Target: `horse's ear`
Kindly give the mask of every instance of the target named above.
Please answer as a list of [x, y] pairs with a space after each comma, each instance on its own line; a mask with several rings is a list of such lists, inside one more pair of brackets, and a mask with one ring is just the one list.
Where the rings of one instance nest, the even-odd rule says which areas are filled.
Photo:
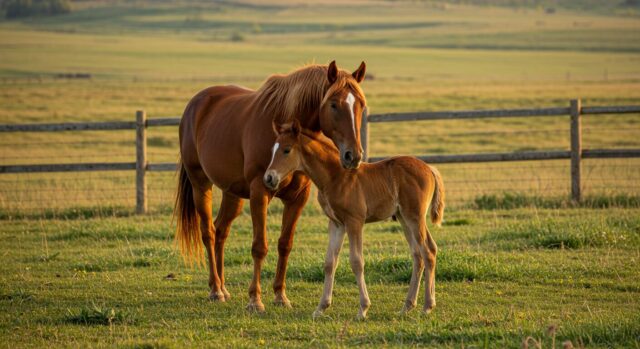
[[357, 70], [352, 73], [353, 78], [359, 83], [360, 83], [364, 80], [366, 71], [366, 65], [364, 61], [363, 60]]
[[327, 77], [330, 84], [333, 84], [337, 79], [338, 74], [338, 70], [335, 59], [329, 64], [328, 69]]

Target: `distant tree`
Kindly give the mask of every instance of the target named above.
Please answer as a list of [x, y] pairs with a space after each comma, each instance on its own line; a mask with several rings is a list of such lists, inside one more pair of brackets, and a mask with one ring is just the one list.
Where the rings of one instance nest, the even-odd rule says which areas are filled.
[[71, 12], [71, 5], [69, 0], [6, 0], [2, 2], [2, 6], [5, 11], [6, 18], [18, 18], [39, 15], [45, 16], [63, 14]]

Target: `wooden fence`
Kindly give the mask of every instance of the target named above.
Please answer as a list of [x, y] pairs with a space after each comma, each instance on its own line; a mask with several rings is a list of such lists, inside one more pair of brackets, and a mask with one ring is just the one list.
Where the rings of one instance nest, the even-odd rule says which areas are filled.
[[[501, 153], [489, 153], [446, 155], [423, 155], [417, 157], [430, 163], [463, 163], [566, 159], [571, 159], [571, 191], [572, 199], [577, 201], [581, 200], [581, 158], [629, 158], [640, 157], [640, 149], [582, 149], [581, 122], [581, 115], [640, 113], [640, 106], [624, 106], [582, 107], [580, 100], [571, 100], [568, 107], [561, 107], [530, 109], [512, 109], [465, 111], [449, 111], [383, 114], [374, 114], [362, 119], [361, 136], [365, 161], [377, 161], [383, 159], [378, 157], [368, 158], [369, 123], [382, 122], [396, 122], [426, 120], [446, 120], [511, 117], [570, 116], [570, 129], [571, 149], [564, 151], [532, 151]], [[40, 124], [8, 124], [0, 125], [0, 132], [48, 132], [71, 131], [120, 130], [136, 129], [136, 162], [116, 162], [18, 165], [0, 165], [0, 173], [59, 172], [136, 170], [136, 212], [141, 214], [148, 212], [146, 172], [153, 171], [176, 171], [176, 163], [149, 163], [147, 159], [147, 138], [146, 131], [147, 127], [172, 126], [179, 125], [180, 118], [176, 117], [147, 119], [145, 111], [136, 111], [136, 122], [91, 122]]]

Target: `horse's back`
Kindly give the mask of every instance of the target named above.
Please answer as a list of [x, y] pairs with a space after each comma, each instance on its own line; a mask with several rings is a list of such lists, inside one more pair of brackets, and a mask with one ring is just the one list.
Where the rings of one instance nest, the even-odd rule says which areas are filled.
[[188, 103], [184, 113], [182, 123], [189, 121], [199, 123], [204, 118], [214, 117], [220, 115], [214, 111], [220, 106], [241, 96], [245, 96], [254, 93], [255, 91], [236, 85], [226, 85], [224, 86], [212, 86], [204, 89], [197, 93]]
[[228, 85], [209, 87], [197, 93], [190, 101], [184, 111], [180, 126], [180, 137], [181, 159], [188, 172], [203, 171], [212, 183], [224, 190], [237, 187], [236, 194], [244, 197], [245, 185], [243, 181], [242, 144], [241, 140], [242, 130], [246, 124], [250, 115], [247, 111], [251, 103], [254, 91], [238, 86]]

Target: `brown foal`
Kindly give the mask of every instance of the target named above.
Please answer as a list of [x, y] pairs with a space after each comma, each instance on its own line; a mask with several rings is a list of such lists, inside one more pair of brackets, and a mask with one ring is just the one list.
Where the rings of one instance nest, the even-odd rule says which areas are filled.
[[273, 149], [272, 160], [264, 176], [265, 187], [278, 188], [282, 179], [299, 170], [305, 172], [319, 189], [318, 200], [329, 220], [329, 244], [324, 265], [325, 277], [323, 294], [316, 311], [312, 314], [316, 319], [331, 305], [335, 271], [338, 263], [338, 256], [346, 233], [349, 238], [351, 268], [355, 275], [360, 294], [360, 309], [357, 318], [365, 319], [370, 303], [364, 277], [363, 241], [362, 230], [365, 223], [380, 221], [395, 216], [401, 223], [413, 257], [413, 269], [408, 294], [402, 312], [415, 308], [423, 270], [426, 280], [424, 312], [430, 312], [435, 306], [435, 274], [437, 246], [426, 225], [426, 215], [430, 205], [430, 220], [437, 225], [441, 223], [444, 211], [444, 187], [440, 174], [436, 169], [413, 157], [401, 156], [369, 164], [364, 163], [356, 169], [345, 169], [341, 167], [337, 149], [322, 136], [301, 130], [295, 119], [292, 123], [273, 127], [278, 135]]

